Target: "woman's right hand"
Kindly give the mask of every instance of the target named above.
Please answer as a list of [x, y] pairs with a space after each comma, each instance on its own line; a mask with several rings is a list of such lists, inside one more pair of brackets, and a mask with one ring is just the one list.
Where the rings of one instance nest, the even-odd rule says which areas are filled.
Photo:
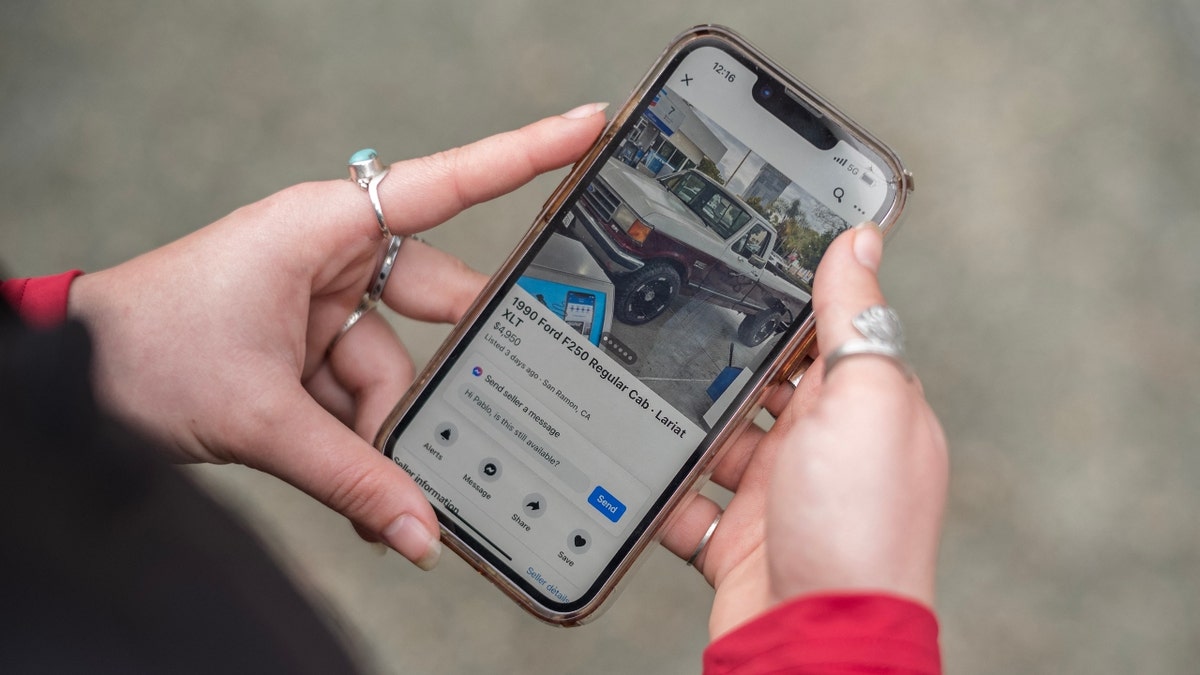
[[[834, 371], [826, 374], [822, 357], [804, 377], [796, 391], [777, 391], [766, 407], [778, 418], [769, 433], [753, 428], [736, 443], [713, 474], [713, 479], [736, 493], [696, 565], [717, 590], [709, 626], [714, 638], [791, 598], [821, 592], [877, 592], [907, 597], [927, 605], [933, 604], [936, 556], [947, 483], [947, 447], [940, 424], [924, 398], [921, 385], [885, 357], [863, 356], [842, 360]], [[866, 307], [885, 304], [876, 275], [882, 252], [882, 238], [877, 227], [867, 224], [841, 235], [829, 248], [818, 271], [814, 293], [819, 345], [824, 354], [860, 336], [850, 321]], [[692, 501], [663, 541], [681, 557], [689, 557], [718, 511], [717, 505], [702, 497]]]

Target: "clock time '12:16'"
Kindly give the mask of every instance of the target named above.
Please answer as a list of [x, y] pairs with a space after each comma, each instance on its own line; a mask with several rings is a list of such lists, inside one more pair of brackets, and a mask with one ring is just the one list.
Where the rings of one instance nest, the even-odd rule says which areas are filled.
[[715, 61], [713, 65], [713, 71], [731, 83], [735, 81], [735, 73], [718, 61]]

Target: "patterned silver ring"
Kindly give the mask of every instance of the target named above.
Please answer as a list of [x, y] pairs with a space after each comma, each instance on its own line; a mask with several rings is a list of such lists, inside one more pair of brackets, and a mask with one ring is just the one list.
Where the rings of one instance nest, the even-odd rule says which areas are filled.
[[362, 296], [358, 305], [350, 314], [339, 331], [326, 350], [327, 355], [351, 328], [367, 313], [376, 307], [381, 298], [405, 238], [400, 235], [392, 235], [389, 240], [387, 250], [376, 271], [372, 278], [372, 282], [369, 291]]
[[377, 303], [381, 298], [404, 239], [403, 235], [392, 235], [389, 241], [388, 248], [379, 268], [374, 275], [372, 285], [367, 295], [368, 300], [373, 303]]
[[364, 295], [357, 306], [351, 313], [345, 321], [337, 334], [330, 343], [326, 350], [326, 355], [330, 354], [334, 348], [338, 343], [346, 334], [361, 318], [374, 309], [376, 303], [370, 300], [368, 296]]
[[837, 363], [848, 357], [862, 355], [882, 356], [894, 363], [903, 373], [906, 379], [912, 380], [914, 374], [905, 357], [903, 329], [898, 314], [892, 309], [882, 305], [873, 305], [854, 317], [852, 324], [862, 334], [864, 339], [851, 339], [826, 356], [825, 363], [825, 374], [827, 378]]

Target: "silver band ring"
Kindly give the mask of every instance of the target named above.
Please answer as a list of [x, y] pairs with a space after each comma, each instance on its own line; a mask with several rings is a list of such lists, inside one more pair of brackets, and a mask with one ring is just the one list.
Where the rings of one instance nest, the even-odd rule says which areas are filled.
[[863, 338], [851, 339], [826, 356], [824, 376], [828, 376], [839, 362], [847, 357], [863, 355], [882, 356], [894, 363], [903, 373], [906, 379], [911, 380], [914, 374], [905, 357], [903, 331], [902, 325], [896, 312], [890, 308], [880, 305], [874, 305], [864, 310], [851, 321]]
[[864, 340], [852, 340], [847, 342], [826, 357], [824, 376], [827, 378], [837, 363], [848, 357], [864, 355], [880, 356], [888, 359], [902, 371], [906, 379], [911, 380], [915, 374], [905, 359], [902, 351], [898, 351], [892, 345]]
[[694, 564], [709, 542], [715, 532], [724, 512], [719, 510], [693, 552], [686, 562], [686, 566], [694, 566]]

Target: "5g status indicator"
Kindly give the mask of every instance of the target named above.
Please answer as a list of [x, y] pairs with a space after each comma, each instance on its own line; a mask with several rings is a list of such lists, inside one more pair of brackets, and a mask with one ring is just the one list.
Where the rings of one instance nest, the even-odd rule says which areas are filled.
[[834, 156], [833, 161], [837, 164], [844, 167], [851, 175], [859, 177], [863, 183], [871, 187], [875, 185], [876, 178], [873, 174], [873, 170], [870, 166], [865, 170], [860, 169], [859, 167], [844, 157], [840, 157]]

